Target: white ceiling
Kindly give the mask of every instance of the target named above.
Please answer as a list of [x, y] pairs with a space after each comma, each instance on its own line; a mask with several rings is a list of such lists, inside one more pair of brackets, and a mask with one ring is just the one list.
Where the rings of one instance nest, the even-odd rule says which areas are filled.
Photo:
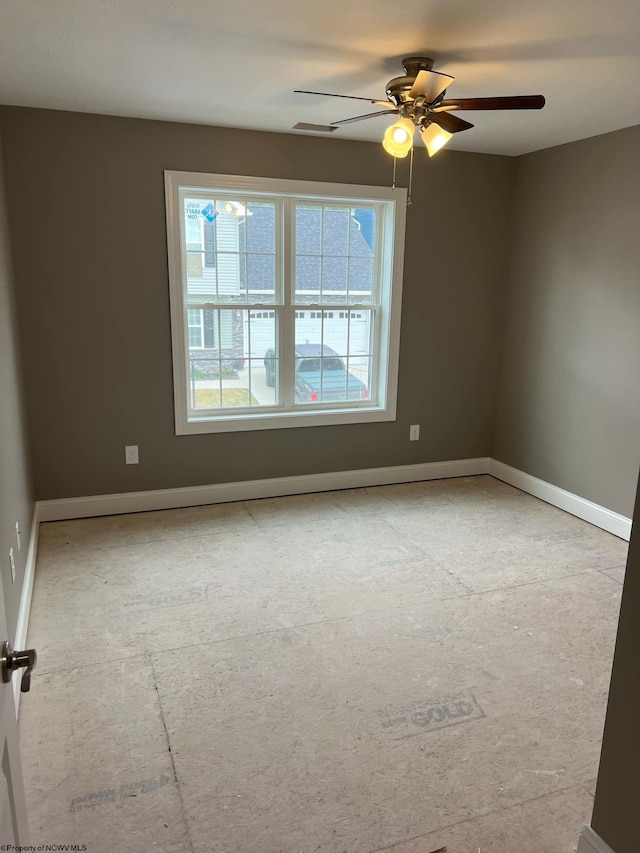
[[[545, 94], [548, 103], [542, 111], [458, 113], [477, 126], [454, 137], [451, 149], [516, 155], [640, 123], [640, 1], [632, 0], [343, 0], [0, 0], [0, 103], [288, 132], [299, 121], [322, 124], [377, 109], [363, 102], [292, 94], [298, 88], [384, 98], [386, 81], [403, 73], [400, 61], [406, 55], [425, 54], [434, 58], [436, 69], [456, 76], [448, 97], [473, 97], [530, 94]], [[390, 119], [377, 118], [336, 130], [331, 138], [380, 140]]]

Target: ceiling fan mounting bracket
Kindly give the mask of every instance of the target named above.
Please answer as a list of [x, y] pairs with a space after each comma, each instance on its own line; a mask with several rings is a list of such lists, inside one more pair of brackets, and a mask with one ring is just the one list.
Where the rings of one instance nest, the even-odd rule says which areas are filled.
[[420, 56], [413, 56], [411, 57], [407, 57], [402, 60], [402, 65], [407, 76], [415, 78], [420, 70], [432, 70], [434, 62], [432, 58]]
[[416, 78], [421, 71], [431, 71], [433, 67], [433, 59], [421, 56], [414, 56], [403, 58], [402, 63], [406, 75], [393, 78], [387, 83], [386, 93], [389, 100], [393, 102], [397, 107], [414, 101], [410, 94], [414, 85]]

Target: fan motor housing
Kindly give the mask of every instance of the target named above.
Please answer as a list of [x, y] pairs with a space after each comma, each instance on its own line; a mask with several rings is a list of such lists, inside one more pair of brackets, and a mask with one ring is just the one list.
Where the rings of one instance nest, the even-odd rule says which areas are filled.
[[402, 65], [406, 75], [415, 78], [420, 70], [432, 71], [434, 62], [432, 58], [421, 56], [413, 56], [411, 57], [407, 57], [402, 60]]
[[386, 90], [387, 97], [398, 106], [411, 100], [409, 94], [416, 77], [405, 76], [401, 76], [392, 79], [388, 82]]
[[402, 65], [405, 71], [405, 75], [393, 78], [387, 83], [386, 93], [388, 98], [395, 104], [399, 106], [408, 102], [412, 101], [409, 95], [418, 73], [423, 70], [431, 71], [433, 67], [433, 59], [423, 56], [406, 57], [402, 61]]

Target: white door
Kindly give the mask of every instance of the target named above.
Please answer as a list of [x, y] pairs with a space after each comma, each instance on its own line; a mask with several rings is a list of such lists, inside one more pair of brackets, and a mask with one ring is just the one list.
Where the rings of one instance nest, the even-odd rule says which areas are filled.
[[[13, 673], [13, 680], [6, 684], [0, 676], [0, 845], [24, 846], [29, 844], [28, 837], [26, 808], [18, 744], [18, 736], [13, 686], [22, 676], [21, 669]], [[0, 644], [9, 639], [8, 634], [2, 586], [0, 581]]]

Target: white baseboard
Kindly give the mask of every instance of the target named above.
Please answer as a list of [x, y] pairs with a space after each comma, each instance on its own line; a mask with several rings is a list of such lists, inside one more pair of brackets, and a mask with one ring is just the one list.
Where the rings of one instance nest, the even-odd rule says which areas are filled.
[[[33, 590], [38, 546], [39, 526], [38, 505], [36, 504], [33, 510], [33, 514], [21, 596], [15, 637], [13, 645], [15, 649], [22, 649], [26, 648], [28, 625]], [[21, 672], [13, 679], [14, 699], [17, 717], [19, 706], [20, 696]]]
[[580, 834], [577, 849], [577, 853], [614, 853], [613, 849], [604, 841], [600, 837], [590, 826], [585, 826]]
[[193, 506], [252, 499], [410, 482], [484, 474], [488, 473], [489, 458], [471, 459], [305, 475], [210, 485], [43, 501], [38, 503], [39, 520], [43, 522]]
[[606, 508], [491, 458], [489, 462], [488, 473], [493, 476], [578, 517], [619, 537], [628, 541], [631, 533], [632, 520]]
[[631, 530], [631, 519], [610, 510], [491, 458], [479, 458], [295, 476], [209, 485], [41, 501], [37, 505], [38, 520], [42, 522], [177, 508], [243, 500], [409, 482], [484, 474], [489, 474], [628, 541]]

